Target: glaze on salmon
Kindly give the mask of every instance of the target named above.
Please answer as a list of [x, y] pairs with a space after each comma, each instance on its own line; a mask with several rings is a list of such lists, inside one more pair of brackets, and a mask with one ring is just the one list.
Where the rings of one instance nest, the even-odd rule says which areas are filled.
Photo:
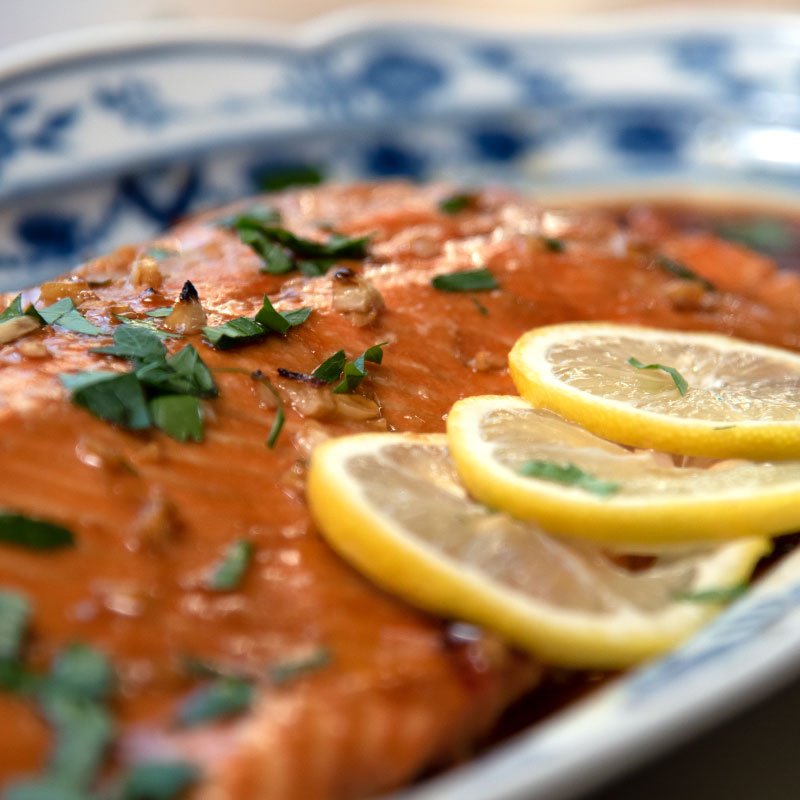
[[[71, 295], [86, 319], [109, 331], [120, 313], [143, 319], [146, 311], [173, 304], [188, 279], [196, 289], [210, 326], [257, 313], [266, 292], [280, 311], [312, 306], [310, 319], [286, 334], [227, 351], [213, 350], [197, 332], [166, 342], [171, 352], [192, 342], [214, 373], [221, 395], [204, 403], [205, 442], [181, 444], [160, 433], [123, 431], [72, 405], [58, 374], [125, 367], [121, 360], [89, 352], [110, 341], [48, 326], [0, 347], [0, 508], [54, 521], [75, 532], [76, 547], [50, 553], [2, 545], [0, 586], [30, 597], [34, 611], [25, 658], [43, 670], [68, 642], [88, 642], [109, 656], [119, 677], [112, 709], [119, 728], [109, 768], [143, 760], [187, 758], [202, 766], [204, 778], [193, 796], [207, 800], [358, 800], [407, 783], [426, 769], [466, 757], [512, 701], [536, 685], [544, 668], [487, 635], [455, 642], [446, 623], [417, 612], [381, 592], [339, 560], [312, 528], [303, 499], [304, 470], [312, 447], [324, 437], [365, 430], [442, 431], [447, 409], [462, 396], [514, 392], [506, 368], [507, 352], [520, 333], [539, 325], [572, 320], [615, 320], [682, 329], [712, 330], [797, 349], [799, 344], [800, 278], [777, 272], [770, 261], [737, 245], [652, 224], [620, 226], [615, 215], [601, 211], [557, 212], [497, 190], [484, 192], [457, 214], [438, 209], [447, 188], [387, 184], [307, 190], [248, 202], [279, 209], [283, 225], [300, 236], [324, 239], [326, 230], [371, 237], [368, 259], [344, 261], [320, 277], [264, 274], [259, 256], [233, 232], [216, 223], [222, 212], [183, 223], [156, 244], [169, 255], [154, 259], [146, 246], [125, 248], [41, 289], [46, 303]], [[187, 658], [254, 680], [258, 692], [248, 711], [231, 719], [181, 730], [174, 723], [177, 706], [203, 682], [186, 670]], [[51, 737], [48, 727], [25, 697], [0, 692], [0, 715], [12, 733], [0, 746], [0, 785], [43, 768]], [[298, 379], [342, 347], [351, 358], [382, 341], [385, 355], [351, 397]], [[209, 592], [205, 578], [232, 542], [251, 541], [255, 555], [238, 590]], [[486, 292], [445, 293], [431, 287], [435, 275], [486, 266], [500, 287]], [[274, 398], [249, 374], [258, 370], [271, 380], [286, 406], [286, 422], [273, 450], [264, 445], [276, 413]], [[283, 683], [269, 679], [275, 668], [324, 651], [324, 663]], [[714, 290], [662, 268], [660, 256], [677, 260], [714, 285]]]

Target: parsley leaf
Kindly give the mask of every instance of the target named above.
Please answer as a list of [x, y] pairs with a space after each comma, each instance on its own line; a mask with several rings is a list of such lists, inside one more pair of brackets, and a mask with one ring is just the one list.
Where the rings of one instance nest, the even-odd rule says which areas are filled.
[[383, 342], [367, 348], [360, 356], [350, 362], [346, 362], [346, 355], [344, 350], [339, 350], [319, 365], [312, 373], [312, 377], [327, 383], [332, 383], [341, 377], [341, 382], [333, 389], [333, 393], [348, 393], [356, 389], [367, 375], [365, 361], [381, 365], [383, 358], [383, 348], [388, 342]]
[[495, 278], [487, 268], [462, 271], [435, 276], [431, 282], [433, 287], [441, 291], [454, 292], [488, 291], [500, 287]]
[[25, 315], [22, 306], [22, 295], [18, 294], [10, 303], [6, 309], [2, 312], [0, 312], [0, 322], [3, 322]]
[[254, 690], [250, 682], [242, 678], [230, 677], [221, 677], [189, 695], [181, 705], [177, 714], [177, 723], [185, 727], [191, 727], [219, 719], [237, 715], [247, 710], [252, 702]]
[[23, 595], [9, 591], [0, 591], [0, 661], [4, 662], [17, 660], [20, 655], [24, 637], [30, 617], [31, 611], [29, 602]]
[[676, 592], [673, 596], [674, 600], [698, 603], [719, 604], [723, 604], [736, 599], [742, 595], [747, 591], [748, 587], [747, 582], [725, 587], [719, 587], [695, 591]]
[[188, 345], [166, 359], [147, 362], [135, 370], [136, 377], [150, 389], [157, 392], [198, 397], [214, 397], [219, 393], [210, 371], [193, 345]]
[[363, 362], [366, 361], [380, 365], [383, 360], [383, 347], [389, 343], [385, 341], [367, 348], [364, 352], [356, 361], [360, 361], [363, 366]]
[[689, 387], [688, 383], [684, 377], [675, 368], [657, 363], [645, 364], [634, 357], [630, 357], [626, 362], [637, 369], [650, 370], [659, 370], [668, 374], [672, 379], [681, 396], [685, 396]]
[[779, 219], [770, 217], [752, 219], [738, 220], [720, 223], [717, 228], [717, 233], [723, 238], [746, 246], [754, 250], [771, 255], [775, 255], [787, 252], [793, 247], [794, 237], [792, 227], [787, 223]]
[[174, 761], [139, 763], [129, 769], [122, 780], [121, 785], [113, 796], [113, 800], [175, 800], [200, 779], [200, 772], [196, 765], [188, 762]]
[[271, 449], [273, 449], [282, 430], [285, 423], [285, 413], [282, 402], [279, 397], [275, 418], [267, 438], [267, 446]]
[[303, 186], [318, 185], [324, 181], [324, 173], [318, 166], [300, 164], [294, 165], [290, 164], [282, 166], [273, 166], [259, 171], [256, 178], [260, 189], [265, 192], [276, 192], [294, 186]]
[[256, 314], [254, 319], [240, 317], [230, 320], [219, 326], [213, 327], [203, 327], [203, 333], [210, 344], [220, 349], [225, 349], [251, 343], [266, 337], [271, 332], [276, 332], [284, 336], [291, 327], [299, 326], [307, 320], [312, 310], [310, 306], [286, 312], [278, 312], [273, 306], [267, 295], [264, 295], [262, 307]]
[[252, 558], [253, 546], [251, 542], [246, 540], [239, 540], [230, 545], [222, 561], [216, 565], [206, 584], [208, 589], [215, 591], [232, 591], [238, 589]]
[[85, 789], [97, 772], [113, 736], [113, 723], [106, 710], [91, 699], [65, 689], [56, 683], [47, 683], [38, 698], [42, 712], [55, 732], [56, 746], [49, 760], [47, 770], [50, 775], [71, 786]]
[[71, 393], [72, 400], [103, 419], [136, 430], [157, 427], [178, 441], [203, 441], [203, 421], [198, 397], [216, 397], [218, 390], [210, 371], [193, 345], [188, 345], [169, 357], [161, 340], [154, 331], [138, 326], [121, 326], [114, 332], [114, 345], [95, 349], [91, 352], [131, 359], [134, 363], [134, 372], [122, 373], [97, 371], [61, 376], [62, 383]]
[[141, 383], [133, 373], [114, 373], [98, 371], [79, 373], [75, 375], [61, 374], [61, 382], [71, 393], [71, 398], [74, 403], [85, 408], [97, 417], [133, 430], [142, 430], [151, 427], [151, 420], [144, 391]]
[[619, 491], [621, 484], [600, 479], [570, 463], [563, 465], [554, 462], [543, 460], [529, 460], [520, 467], [519, 472], [523, 475], [568, 486], [572, 486], [602, 497], [611, 495]]
[[440, 200], [438, 204], [439, 210], [443, 213], [453, 215], [460, 213], [460, 212], [474, 207], [477, 197], [475, 193], [462, 192], [453, 194]]
[[149, 361], [166, 358], [166, 350], [160, 337], [149, 328], [130, 325], [124, 325], [117, 328], [113, 333], [114, 344], [109, 346], [91, 349], [93, 353], [104, 354], [142, 361]]
[[233, 228], [238, 224], [249, 224], [253, 226], [279, 224], [281, 220], [281, 214], [279, 210], [271, 206], [264, 204], [256, 204], [249, 207], [245, 211], [225, 215], [216, 219], [215, 224], [221, 227], [228, 228]]
[[145, 255], [157, 261], [161, 261], [179, 254], [178, 250], [157, 246], [151, 246], [145, 251]]
[[313, 377], [326, 383], [330, 383], [338, 379], [341, 374], [346, 362], [346, 352], [342, 349], [337, 351], [314, 369], [311, 373]]
[[148, 320], [134, 319], [125, 315], [114, 315], [118, 322], [128, 327], [140, 329], [145, 329], [151, 332], [160, 339], [164, 340], [181, 338], [179, 334], [159, 329], [156, 325], [155, 319], [146, 319]]
[[312, 312], [312, 307], [303, 307], [301, 308], [285, 312], [280, 312], [280, 314], [289, 325], [291, 327], [296, 327], [304, 323], [309, 317]]
[[22, 295], [18, 294], [11, 302], [7, 308], [0, 314], [0, 322], [4, 322], [13, 319], [24, 316], [28, 316], [34, 319], [41, 324], [46, 324], [44, 319], [36, 308], [31, 303], [23, 310], [22, 303]]
[[111, 694], [115, 686], [115, 674], [106, 656], [94, 649], [82, 643], [73, 643], [60, 653], [51, 669], [51, 677], [61, 690], [65, 690], [84, 698], [97, 701], [107, 699]]
[[208, 326], [203, 328], [203, 333], [210, 344], [219, 349], [226, 349], [260, 340], [267, 335], [267, 331], [258, 323], [248, 318], [240, 317], [228, 321], [221, 325], [212, 327]]
[[565, 252], [566, 246], [563, 240], [556, 238], [545, 236], [540, 236], [540, 240], [545, 248], [547, 250], [554, 253], [560, 253]]
[[307, 656], [273, 665], [268, 672], [269, 679], [275, 685], [285, 684], [308, 673], [328, 666], [332, 660], [330, 649], [323, 647], [319, 647]]
[[299, 272], [308, 277], [318, 277], [326, 274], [331, 267], [336, 263], [336, 259], [318, 259], [312, 260], [304, 259], [296, 260], [296, 265]]
[[326, 260], [333, 262], [338, 259], [364, 259], [368, 253], [369, 237], [350, 237], [336, 233], [330, 234], [327, 241], [321, 242], [297, 236], [283, 227], [263, 222], [250, 215], [242, 215], [229, 221], [229, 226], [238, 233], [241, 241], [251, 247], [261, 258], [263, 263], [262, 271], [274, 274], [284, 274], [299, 267], [299, 261], [310, 260], [315, 262], [315, 269], [321, 269]]
[[102, 335], [103, 331], [83, 317], [75, 306], [72, 298], [63, 298], [52, 305], [38, 310], [38, 313], [47, 324], [60, 326], [72, 331], [89, 335]]
[[715, 291], [715, 285], [705, 278], [699, 275], [683, 263], [662, 254], [656, 257], [656, 265], [661, 269], [682, 279], [696, 282], [703, 286], [707, 291]]
[[0, 512], [0, 543], [11, 544], [31, 549], [55, 549], [74, 545], [74, 537], [70, 531], [56, 524], [14, 513]]
[[334, 387], [333, 392], [338, 394], [345, 393], [349, 393], [356, 389], [367, 375], [362, 358], [360, 365], [357, 360], [346, 364], [342, 374], [342, 381]]
[[479, 313], [483, 316], [488, 316], [490, 312], [488, 308], [475, 297], [472, 297], [471, 299], [475, 307]]
[[145, 316], [152, 318], [163, 318], [169, 316], [173, 310], [173, 306], [167, 306], [165, 307], [159, 307], [145, 312]]
[[202, 443], [204, 436], [203, 422], [199, 398], [186, 394], [175, 394], [159, 396], [149, 401], [149, 410], [153, 424], [175, 440], [184, 443], [190, 440]]

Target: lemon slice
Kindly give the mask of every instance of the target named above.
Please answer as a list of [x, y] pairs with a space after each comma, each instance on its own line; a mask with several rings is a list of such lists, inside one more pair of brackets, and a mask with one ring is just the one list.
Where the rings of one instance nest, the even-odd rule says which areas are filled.
[[549, 536], [534, 524], [520, 522], [472, 501], [458, 479], [443, 436], [404, 434], [367, 434], [330, 440], [314, 450], [306, 491], [313, 517], [324, 536], [341, 555], [379, 585], [423, 609], [483, 626], [551, 663], [584, 668], [613, 668], [626, 666], [670, 648], [697, 629], [721, 608], [717, 603], [697, 602], [746, 579], [769, 545], [762, 539], [740, 540], [714, 548], [656, 557], [648, 570], [625, 570], [590, 543], [568, 542]]
[[601, 436], [625, 444], [690, 455], [753, 458], [800, 458], [800, 355], [715, 334], [677, 332], [603, 323], [579, 323], [548, 326], [531, 331], [520, 338], [510, 353], [510, 371], [520, 394], [534, 405], [547, 407]]
[[536, 520], [550, 532], [618, 545], [646, 546], [708, 542], [737, 537], [766, 536], [800, 530], [800, 461], [764, 462], [673, 457], [656, 451], [636, 451], [605, 440], [547, 410], [534, 408], [521, 398], [506, 396], [480, 396], [456, 402], [447, 419], [449, 449], [463, 483], [478, 500], [522, 519]]

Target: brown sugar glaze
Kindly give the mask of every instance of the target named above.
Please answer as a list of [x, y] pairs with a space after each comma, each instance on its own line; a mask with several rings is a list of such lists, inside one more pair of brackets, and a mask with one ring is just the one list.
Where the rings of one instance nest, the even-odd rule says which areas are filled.
[[[72, 284], [45, 286], [47, 303], [72, 292], [86, 318], [108, 330], [118, 313], [137, 315], [174, 302], [186, 280], [192, 280], [212, 325], [256, 313], [266, 292], [280, 311], [312, 305], [310, 320], [288, 333], [234, 350], [214, 351], [197, 333], [166, 344], [172, 351], [191, 341], [215, 373], [221, 397], [205, 402], [206, 436], [203, 444], [181, 444], [158, 433], [124, 432], [71, 404], [57, 377], [60, 372], [128, 368], [122, 361], [88, 352], [106, 341], [48, 326], [0, 349], [0, 508], [53, 520], [74, 531], [77, 547], [49, 554], [2, 547], [0, 586], [27, 595], [35, 606], [27, 660], [43, 669], [67, 642], [88, 642], [110, 656], [120, 680], [112, 708], [120, 730], [110, 764], [155, 757], [193, 758], [207, 776], [194, 796], [216, 800], [355, 800], [408, 782], [430, 767], [463, 757], [487, 736], [505, 708], [529, 691], [528, 712], [516, 712], [506, 729], [515, 729], [595, 682], [582, 676], [558, 677], [486, 633], [464, 644], [451, 641], [447, 623], [416, 611], [374, 588], [333, 554], [310, 524], [303, 497], [303, 472], [312, 445], [323, 437], [365, 430], [441, 431], [450, 404], [467, 395], [514, 392], [505, 366], [508, 351], [519, 334], [538, 325], [571, 320], [616, 320], [678, 329], [709, 330], [799, 349], [800, 276], [777, 271], [774, 259], [719, 237], [717, 219], [684, 209], [647, 207], [557, 211], [501, 191], [484, 191], [465, 211], [447, 215], [437, 205], [449, 189], [398, 184], [316, 188], [253, 201], [280, 209], [284, 226], [301, 236], [325, 237], [324, 229], [371, 237], [370, 256], [316, 278], [264, 274], [258, 256], [211, 214], [180, 224], [157, 244], [177, 252], [154, 265], [147, 262], [146, 246], [124, 248], [77, 270]], [[250, 711], [235, 719], [180, 732], [173, 723], [176, 705], [199, 683], [184, 670], [187, 655], [256, 679], [259, 693]], [[278, 374], [278, 369], [307, 373], [341, 347], [353, 356], [385, 340], [385, 358], [356, 392], [374, 404], [372, 418], [355, 419], [315, 390]], [[0, 783], [42, 768], [51, 734], [28, 702], [0, 692], [0, 715], [15, 735], [0, 746]], [[211, 594], [203, 580], [233, 540], [252, 541], [255, 557], [239, 591]], [[430, 286], [433, 275], [487, 266], [501, 287], [489, 293], [443, 293]], [[322, 648], [331, 652], [330, 664], [282, 687], [265, 680], [268, 668]], [[259, 369], [273, 381], [287, 406], [287, 421], [274, 450], [264, 446], [275, 412], [270, 399], [247, 374]], [[663, 269], [659, 256], [679, 261], [715, 285], [715, 292]]]

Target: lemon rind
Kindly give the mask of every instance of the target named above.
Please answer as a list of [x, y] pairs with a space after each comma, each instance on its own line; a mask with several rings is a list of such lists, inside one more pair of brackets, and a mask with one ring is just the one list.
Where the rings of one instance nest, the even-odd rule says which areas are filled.
[[[513, 643], [548, 662], [575, 668], [622, 668], [670, 649], [714, 616], [720, 607], [705, 604], [675, 603], [659, 614], [645, 615], [631, 610], [614, 616], [590, 615], [553, 607], [487, 580], [474, 569], [459, 564], [413, 539], [369, 505], [359, 487], [343, 467], [348, 454], [378, 446], [389, 437], [402, 437], [407, 441], [445, 443], [445, 436], [405, 434], [366, 434], [327, 441], [314, 451], [308, 477], [307, 494], [312, 516], [328, 542], [342, 556], [381, 587], [423, 609], [449, 618], [465, 620], [491, 629]], [[757, 559], [770, 549], [767, 540], [741, 540], [718, 549], [702, 570], [694, 590], [719, 587], [719, 574], [724, 574], [726, 585], [747, 579]]]
[[561, 486], [519, 475], [494, 459], [491, 444], [482, 440], [476, 429], [484, 411], [530, 407], [526, 401], [512, 396], [477, 396], [458, 401], [448, 415], [447, 425], [449, 449], [463, 483], [476, 498], [490, 507], [501, 509], [520, 519], [534, 521], [552, 533], [611, 544], [651, 545], [717, 542], [736, 538], [777, 535], [800, 529], [800, 480], [782, 487], [760, 488], [749, 493], [742, 487], [721, 492], [713, 499], [679, 494], [600, 498], [575, 488]]
[[728, 420], [673, 419], [663, 414], [631, 407], [623, 402], [587, 393], [559, 381], [552, 373], [544, 356], [547, 344], [613, 330], [621, 334], [652, 340], [669, 337], [689, 342], [694, 339], [713, 344], [722, 349], [746, 348], [751, 352], [761, 352], [774, 358], [779, 356], [796, 367], [800, 367], [800, 357], [790, 352], [710, 333], [688, 333], [653, 329], [637, 326], [587, 322], [546, 326], [529, 331], [516, 342], [509, 355], [510, 374], [520, 395], [533, 405], [549, 409], [583, 426], [592, 433], [623, 444], [695, 456], [722, 458], [746, 458], [759, 460], [800, 458], [800, 421], [771, 421], [749, 420], [737, 421], [731, 428]]

